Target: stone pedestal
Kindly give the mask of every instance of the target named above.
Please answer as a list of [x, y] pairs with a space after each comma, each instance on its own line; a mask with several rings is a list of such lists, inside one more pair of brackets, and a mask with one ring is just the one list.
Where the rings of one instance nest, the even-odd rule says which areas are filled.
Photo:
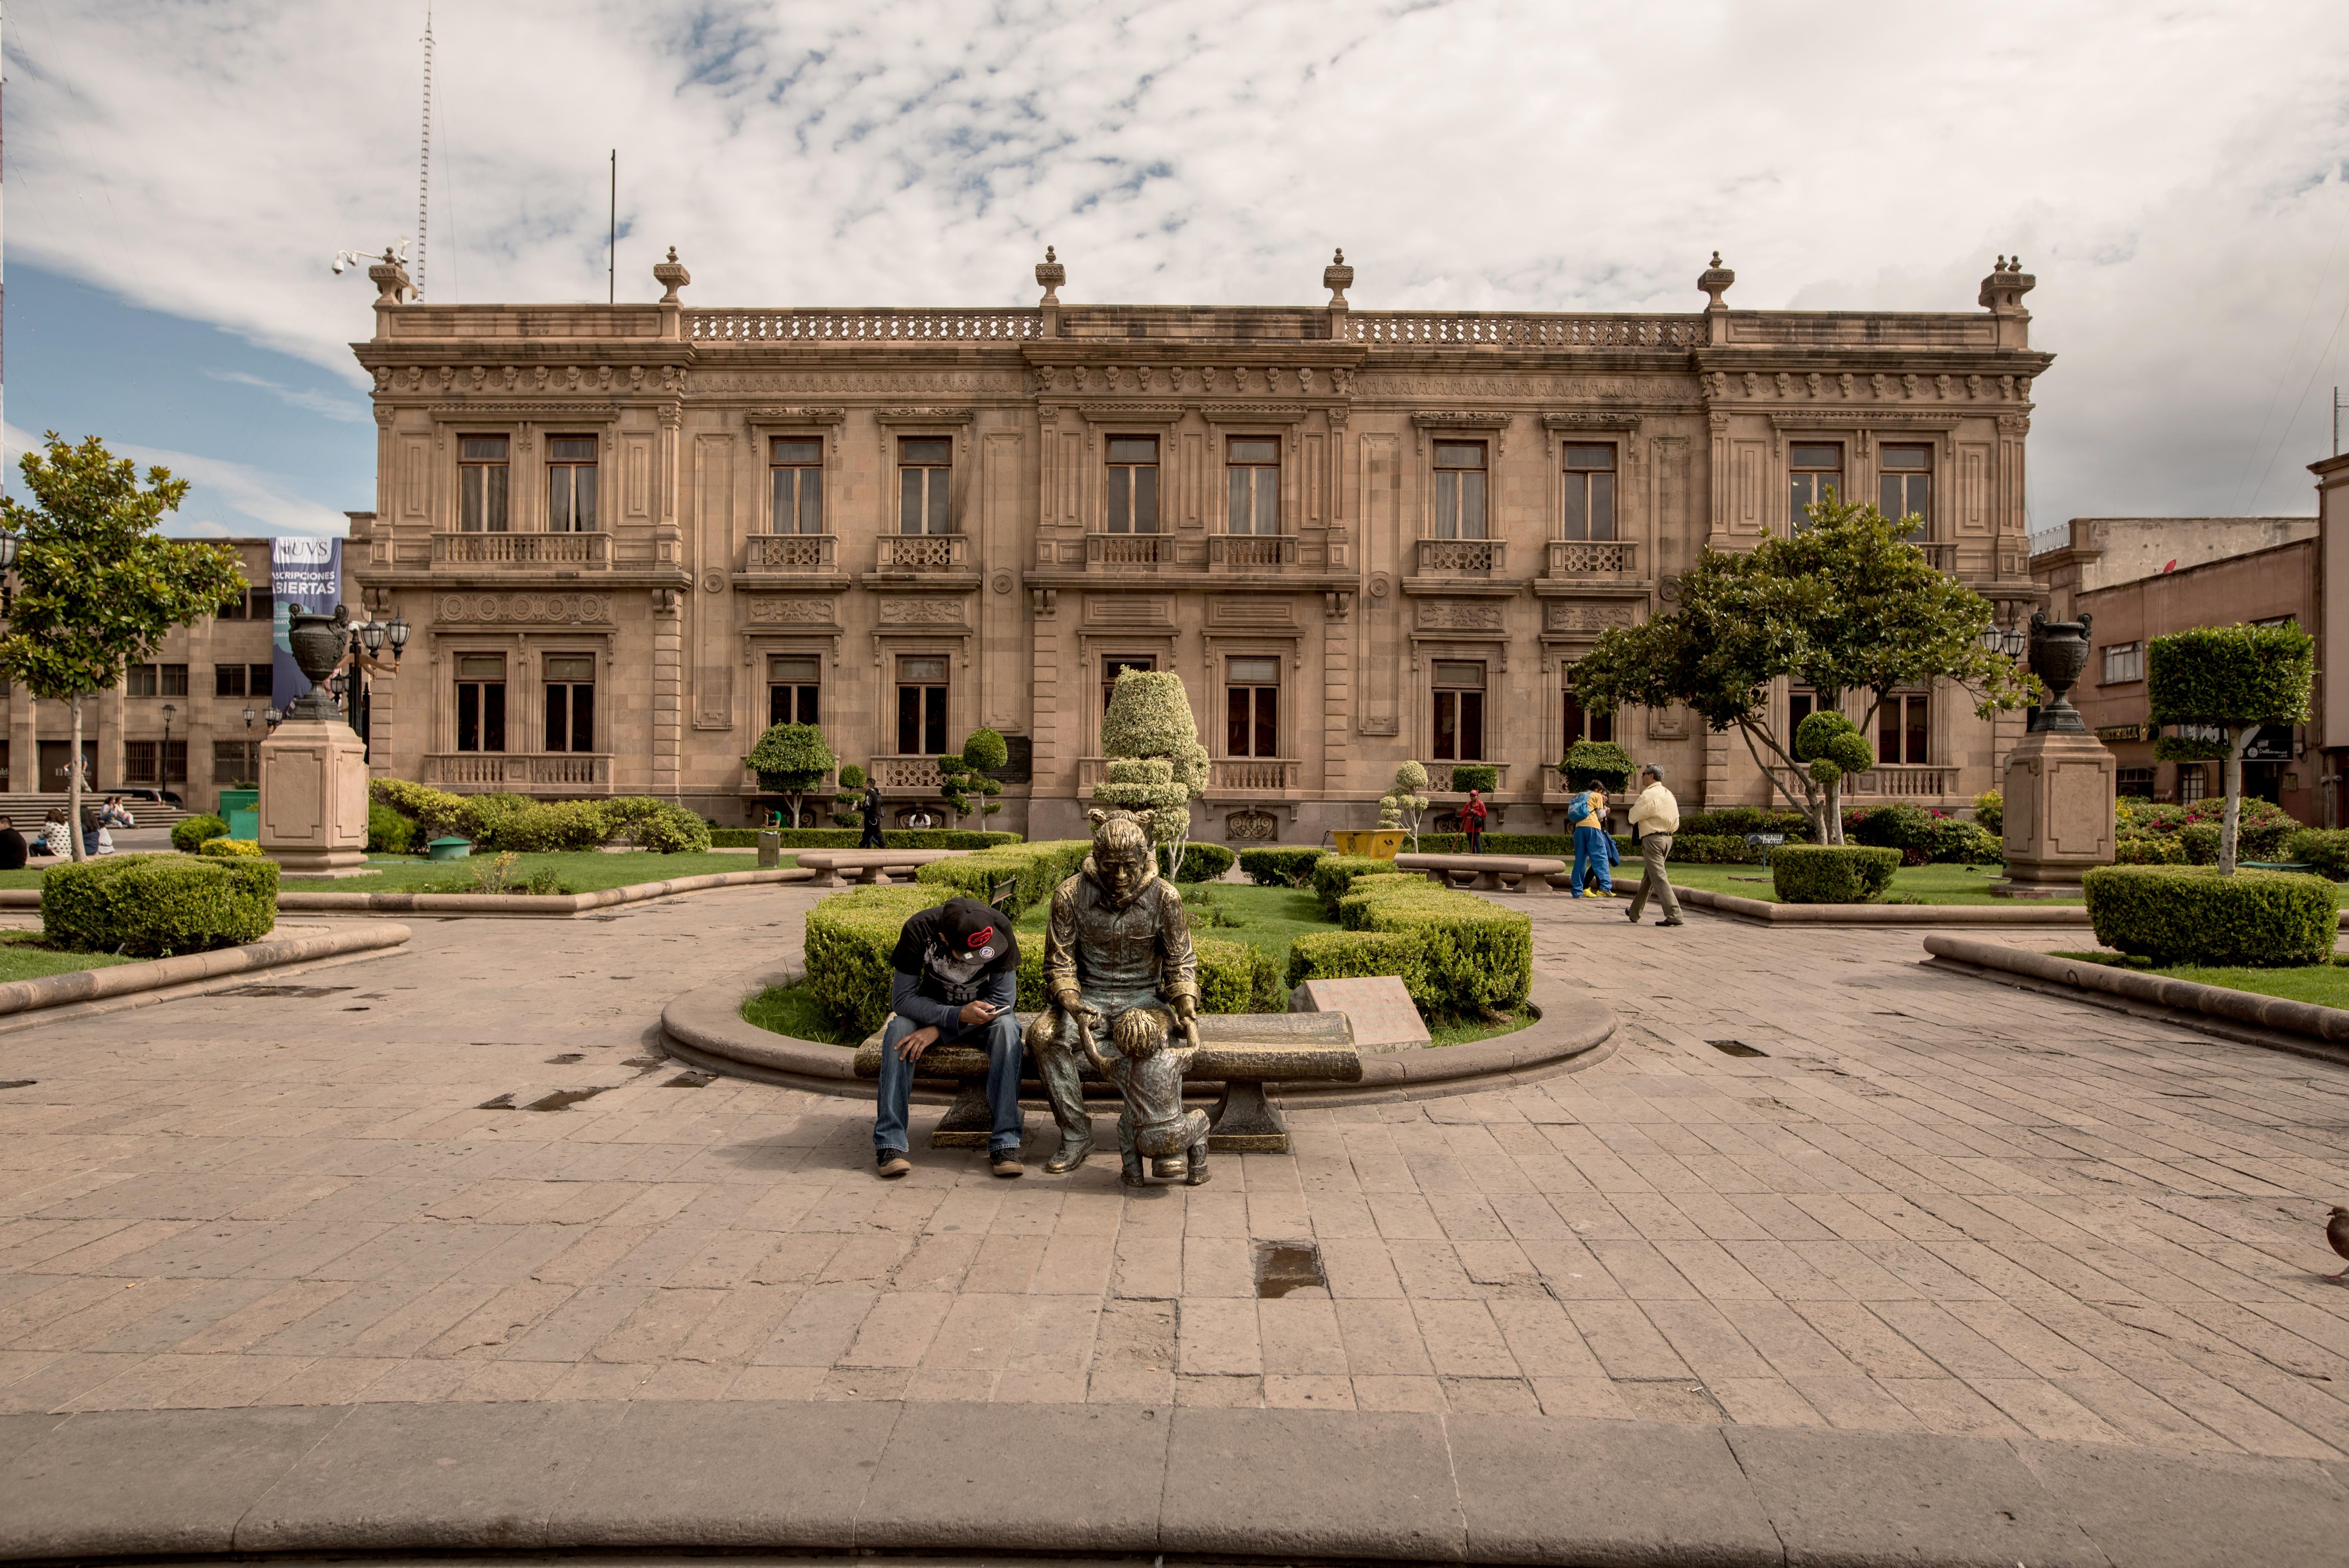
[[2045, 899], [2080, 891], [2085, 870], [2114, 861], [2116, 763], [2111, 751], [2088, 733], [2040, 729], [2026, 735], [2009, 755], [2003, 782], [2003, 842], [2008, 879], [1991, 886], [1994, 896]]
[[337, 719], [289, 718], [260, 747], [259, 839], [263, 853], [279, 861], [285, 878], [331, 878], [365, 874], [368, 797], [365, 745], [350, 727]]

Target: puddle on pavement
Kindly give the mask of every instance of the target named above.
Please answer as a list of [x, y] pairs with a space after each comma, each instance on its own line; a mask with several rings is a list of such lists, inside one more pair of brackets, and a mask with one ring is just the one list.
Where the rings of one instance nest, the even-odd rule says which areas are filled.
[[624, 1058], [620, 1065], [641, 1068], [657, 1068], [667, 1065], [667, 1058], [638, 1056]]
[[609, 1086], [584, 1089], [554, 1091], [521, 1108], [532, 1111], [552, 1111], [560, 1110], [605, 1092]]
[[661, 1087], [693, 1088], [704, 1087], [714, 1080], [715, 1075], [698, 1071], [686, 1071], [666, 1081]]
[[584, 1052], [567, 1052], [545, 1058], [546, 1062], [551, 1065], [565, 1065], [584, 1060]]
[[1705, 1042], [1709, 1046], [1733, 1057], [1763, 1057], [1768, 1054], [1734, 1038], [1729, 1039], [1713, 1039]]
[[34, 1086], [38, 1080], [26, 1079], [21, 1080], [0, 1080], [0, 1090], [10, 1089]]
[[1327, 1283], [1317, 1245], [1309, 1242], [1257, 1242], [1252, 1245], [1257, 1297], [1275, 1300], [1301, 1288], [1326, 1288]]
[[216, 996], [230, 997], [267, 997], [314, 998], [350, 991], [351, 986], [311, 986], [290, 985], [251, 984], [224, 989], [212, 994]]

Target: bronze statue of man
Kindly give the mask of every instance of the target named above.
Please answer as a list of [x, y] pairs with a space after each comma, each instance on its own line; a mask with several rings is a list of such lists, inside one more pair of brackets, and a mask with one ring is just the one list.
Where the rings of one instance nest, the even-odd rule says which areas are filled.
[[[1157, 1071], [1135, 1071], [1164, 1048], [1171, 1033], [1195, 1017], [1199, 992], [1195, 958], [1179, 891], [1156, 874], [1149, 813], [1094, 810], [1094, 844], [1080, 872], [1062, 882], [1052, 896], [1044, 961], [1044, 985], [1050, 1002], [1026, 1032], [1026, 1046], [1044, 1083], [1061, 1137], [1061, 1148], [1044, 1168], [1055, 1173], [1075, 1170], [1092, 1150], [1091, 1124], [1082, 1099], [1079, 1060], [1090, 1059], [1128, 1096], [1121, 1139], [1128, 1181], [1143, 1180], [1134, 1130], [1147, 1127], [1152, 1148], [1180, 1139], [1162, 1155], [1169, 1165], [1196, 1143], [1193, 1181], [1205, 1181], [1203, 1113], [1181, 1111], [1179, 1060], [1161, 1063]], [[1170, 1105], [1155, 1103], [1167, 1098], [1164, 1067], [1176, 1066]], [[1103, 1046], [1122, 1058], [1112, 1071]]]

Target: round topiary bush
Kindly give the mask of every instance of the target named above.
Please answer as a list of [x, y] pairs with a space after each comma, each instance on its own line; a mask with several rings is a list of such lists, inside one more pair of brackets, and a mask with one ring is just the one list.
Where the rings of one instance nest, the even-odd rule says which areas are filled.
[[1223, 846], [1195, 841], [1186, 846], [1182, 865], [1174, 879], [1177, 882], [1193, 883], [1210, 882], [1218, 879], [1230, 870], [1236, 861], [1235, 851]]
[[42, 889], [43, 933], [52, 944], [71, 950], [156, 958], [256, 941], [274, 924], [278, 876], [277, 862], [261, 858], [215, 859], [128, 854], [59, 865], [47, 872]]
[[2299, 966], [2330, 962], [2338, 931], [2334, 888], [2323, 878], [2292, 873], [2241, 870], [2226, 876], [2210, 867], [2127, 865], [2093, 868], [2084, 877], [2086, 905], [2096, 937], [2106, 946], [2166, 965], [2186, 964], [2208, 966]]
[[1769, 861], [1775, 891], [1781, 901], [1789, 903], [1836, 903], [1872, 902], [1883, 895], [1902, 859], [1899, 850], [1848, 845], [1784, 845], [1772, 849]]
[[183, 853], [196, 854], [205, 841], [228, 836], [228, 824], [220, 816], [210, 814], [196, 814], [183, 819], [171, 829], [171, 841], [173, 848]]

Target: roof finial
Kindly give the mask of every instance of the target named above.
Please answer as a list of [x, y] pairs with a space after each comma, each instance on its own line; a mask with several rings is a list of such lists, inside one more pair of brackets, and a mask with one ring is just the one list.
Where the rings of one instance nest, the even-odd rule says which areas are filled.
[[1046, 259], [1034, 269], [1035, 279], [1044, 291], [1040, 306], [1056, 306], [1060, 304], [1056, 291], [1066, 280], [1065, 265], [1058, 263], [1054, 248], [1048, 243]]
[[678, 261], [676, 247], [672, 245], [667, 248], [667, 260], [656, 265], [653, 271], [656, 281], [663, 284], [666, 290], [659, 303], [673, 305], [679, 304], [678, 289], [690, 284], [690, 273]]
[[1346, 263], [1341, 247], [1333, 250], [1333, 263], [1323, 271], [1323, 286], [1331, 291], [1328, 304], [1330, 309], [1350, 309], [1344, 291], [1353, 284], [1355, 270]]
[[1697, 281], [1697, 286], [1709, 296], [1708, 311], [1726, 309], [1723, 297], [1735, 281], [1735, 273], [1723, 265], [1720, 253], [1717, 249], [1713, 253], [1711, 263]]

